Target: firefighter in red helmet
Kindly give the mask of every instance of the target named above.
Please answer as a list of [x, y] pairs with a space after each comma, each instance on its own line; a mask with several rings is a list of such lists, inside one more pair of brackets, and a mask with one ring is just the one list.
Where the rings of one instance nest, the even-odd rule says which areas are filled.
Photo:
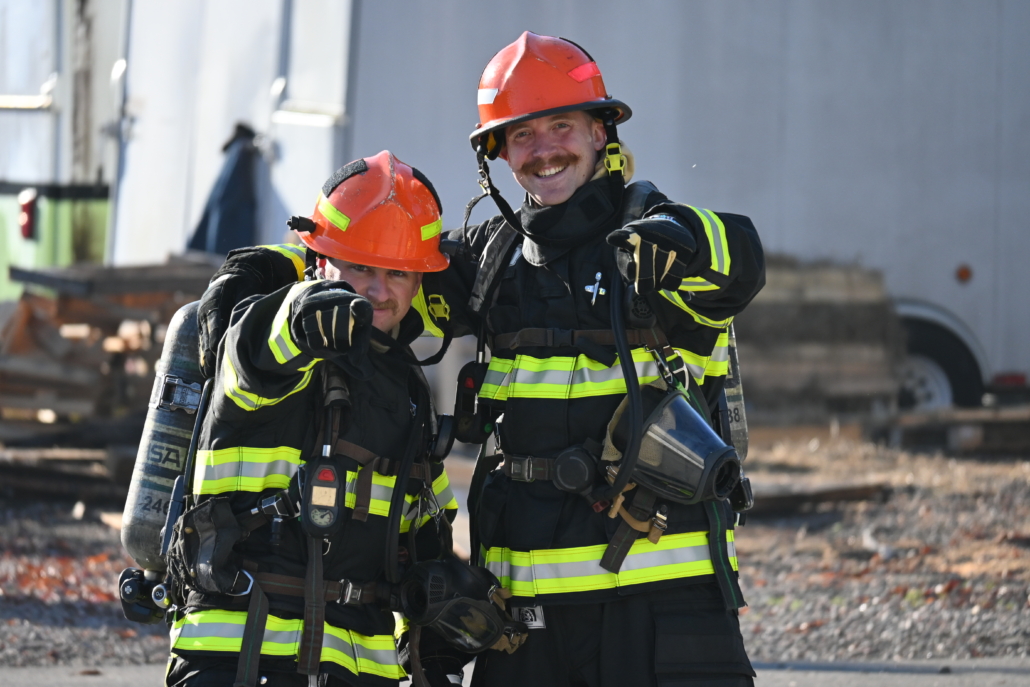
[[[486, 653], [478, 658], [472, 685], [549, 687], [687, 684], [752, 685], [753, 674], [739, 629], [737, 611], [743, 605], [734, 546], [734, 497], [677, 499], [677, 491], [618, 481], [616, 417], [632, 384], [645, 385], [645, 401], [660, 378], [677, 387], [703, 419], [716, 413], [727, 368], [727, 327], [764, 284], [763, 252], [750, 219], [673, 202], [648, 181], [630, 183], [635, 163], [615, 128], [632, 117], [629, 105], [608, 95], [599, 66], [584, 49], [569, 40], [526, 32], [490, 59], [477, 88], [480, 123], [470, 135], [485, 191], [498, 205], [500, 216], [448, 234], [458, 244], [450, 269], [427, 277], [425, 291], [442, 293], [449, 303], [468, 303], [450, 323], [455, 334], [477, 333], [490, 350], [478, 395], [480, 421], [496, 424], [498, 454], [482, 458], [469, 494], [474, 543], [479, 559], [512, 594], [513, 615], [529, 623], [529, 638], [517, 654]], [[504, 159], [527, 196], [516, 213], [493, 185], [489, 164]], [[618, 347], [622, 327], [627, 348]]]
[[[444, 270], [450, 261], [440, 252], [441, 212], [435, 189], [418, 170], [385, 151], [343, 166], [321, 189], [313, 215], [290, 220], [304, 246], [282, 246], [230, 255], [200, 309], [204, 318], [218, 319], [218, 304], [228, 300], [233, 312], [215, 353], [211, 401], [203, 417], [191, 485], [192, 506], [176, 521], [168, 559], [171, 596], [178, 602], [171, 621], [172, 656], [166, 680], [168, 687], [323, 685], [342, 687], [391, 687], [407, 676], [395, 643], [396, 611], [433, 629], [437, 614], [448, 618], [446, 641], [407, 642], [406, 652], [418, 658], [418, 647], [426, 647], [426, 668], [418, 676], [433, 685], [451, 684], [431, 661], [451, 643], [466, 651], [517, 647], [521, 627], [503, 614], [499, 582], [481, 567], [451, 583], [454, 597], [480, 613], [474, 626], [416, 603], [422, 582], [447, 573], [457, 562], [453, 559], [449, 524], [458, 508], [441, 461], [450, 447], [424, 376], [407, 345], [423, 331], [422, 316], [412, 305], [425, 274]], [[239, 303], [236, 298], [248, 278], [282, 283], [268, 295], [255, 288]]]

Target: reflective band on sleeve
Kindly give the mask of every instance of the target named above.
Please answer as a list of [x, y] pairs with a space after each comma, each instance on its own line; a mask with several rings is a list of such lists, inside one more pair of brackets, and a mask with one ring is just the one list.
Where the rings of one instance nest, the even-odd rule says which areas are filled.
[[346, 231], [350, 222], [350, 218], [340, 211], [329, 202], [321, 192], [317, 202], [317, 209], [331, 224], [342, 232]]
[[223, 359], [223, 385], [224, 393], [239, 407], [248, 411], [253, 411], [262, 407], [274, 405], [307, 387], [313, 375], [312, 367], [322, 359], [313, 359], [309, 365], [301, 369], [302, 376], [297, 385], [284, 396], [277, 398], [265, 398], [243, 389], [240, 384], [237, 373], [228, 350], [226, 350]]
[[708, 240], [711, 253], [711, 268], [717, 273], [728, 275], [730, 270], [730, 255], [724, 225], [715, 214], [708, 210], [688, 206], [696, 213], [703, 223]]
[[683, 279], [678, 290], [691, 293], [711, 291], [720, 288], [718, 285], [713, 284], [702, 277], [689, 277]]
[[303, 246], [291, 244], [280, 244], [276, 245], [267, 245], [259, 247], [275, 251], [289, 258], [293, 264], [297, 272], [297, 276], [298, 280], [302, 280], [304, 276], [304, 271], [306, 267], [306, 252]]
[[[481, 391], [481, 397], [500, 401], [510, 398], [536, 398], [567, 399], [626, 393], [626, 386], [621, 367], [618, 360], [611, 368], [584, 355], [537, 358], [526, 355], [518, 355], [513, 359], [494, 357], [490, 361]], [[658, 378], [659, 372], [653, 357], [645, 348], [633, 349], [632, 355], [640, 382], [646, 384]]]
[[290, 317], [294, 301], [307, 289], [318, 283], [317, 281], [309, 281], [293, 285], [274, 316], [268, 341], [269, 347], [275, 358], [281, 364], [286, 364], [301, 354], [300, 350], [293, 341], [290, 329]]
[[[516, 597], [531, 597], [610, 589], [679, 578], [714, 574], [707, 532], [690, 532], [681, 534], [663, 535], [657, 545], [644, 538], [635, 541], [619, 573], [610, 573], [599, 565], [606, 545], [556, 549], [534, 550], [526, 552], [494, 547], [486, 551], [486, 566]], [[732, 569], [738, 569], [732, 530], [727, 532], [727, 548]]]
[[[395, 680], [403, 679], [406, 675], [400, 665], [392, 635], [363, 635], [325, 623], [321, 657], [321, 663], [331, 662], [341, 666], [355, 676], [372, 675]], [[174, 622], [170, 635], [173, 651], [192, 651], [240, 653], [247, 613], [243, 611], [202, 610], [192, 612]], [[270, 614], [267, 620], [260, 653], [265, 656], [286, 657], [297, 656], [303, 623], [301, 619], [287, 620]]]
[[286, 489], [302, 462], [300, 450], [288, 447], [268, 448], [237, 447], [214, 450], [197, 450], [193, 489], [194, 494], [219, 494], [232, 491], [259, 492], [269, 489]]
[[442, 230], [442, 218], [421, 227], [421, 235], [423, 242], [439, 235]]
[[733, 319], [732, 316], [723, 320], [714, 320], [700, 314], [688, 305], [679, 293], [667, 290], [661, 290], [660, 294], [665, 298], [676, 305], [681, 309], [690, 314], [693, 319], [700, 324], [715, 328], [727, 328]]

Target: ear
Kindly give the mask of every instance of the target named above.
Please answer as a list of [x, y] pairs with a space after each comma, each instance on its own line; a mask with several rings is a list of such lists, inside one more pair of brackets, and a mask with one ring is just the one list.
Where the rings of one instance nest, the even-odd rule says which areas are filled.
[[594, 147], [596, 151], [600, 151], [604, 148], [607, 141], [607, 136], [602, 121], [598, 119], [592, 119], [592, 138]]
[[498, 154], [498, 157], [502, 159], [506, 162], [508, 162], [508, 158], [506, 146], [507, 145], [503, 146]]
[[325, 269], [327, 261], [326, 256], [319, 256], [316, 260], [315, 264], [317, 276], [322, 279], [325, 279]]

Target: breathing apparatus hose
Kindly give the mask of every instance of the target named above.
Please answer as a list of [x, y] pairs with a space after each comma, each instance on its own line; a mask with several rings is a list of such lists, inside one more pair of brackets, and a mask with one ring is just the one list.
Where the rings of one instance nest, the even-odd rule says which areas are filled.
[[602, 498], [613, 501], [624, 489], [629, 481], [639, 454], [643, 424], [643, 406], [641, 390], [627, 335], [623, 310], [624, 291], [625, 287], [619, 270], [614, 270], [611, 282], [610, 315], [615, 344], [627, 389], [629, 421], [629, 436], [618, 473], [613, 483]]
[[385, 570], [387, 581], [393, 584], [400, 582], [400, 576], [398, 570], [398, 552], [400, 540], [400, 519], [403, 515], [407, 485], [414, 461], [419, 451], [423, 438], [426, 410], [429, 404], [425, 391], [419, 383], [418, 388], [416, 412], [413, 421], [413, 428], [410, 433], [403, 460], [399, 467], [391, 499], [389, 515], [387, 525], [386, 563]]

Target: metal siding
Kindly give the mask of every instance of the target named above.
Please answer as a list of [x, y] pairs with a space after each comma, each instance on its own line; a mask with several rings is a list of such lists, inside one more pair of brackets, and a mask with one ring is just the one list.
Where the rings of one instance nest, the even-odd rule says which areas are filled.
[[[407, 5], [401, 22], [392, 3], [361, 3], [361, 41], [352, 132], [355, 154], [388, 146], [404, 159], [422, 168], [438, 187], [445, 205], [445, 226], [457, 226], [464, 203], [477, 192], [474, 158], [466, 139], [476, 119], [474, 93], [482, 69], [493, 54], [525, 29], [566, 36], [587, 47], [599, 64], [609, 91], [634, 107], [634, 117], [619, 132], [636, 154], [638, 177], [651, 179], [672, 197], [695, 205], [751, 215], [769, 249], [809, 258], [830, 258], [882, 269], [892, 295], [927, 298], [956, 313], [977, 332], [997, 367], [1030, 370], [1030, 344], [1025, 325], [1012, 323], [1013, 309], [1030, 297], [1025, 274], [999, 264], [1008, 245], [1025, 250], [1026, 232], [1016, 223], [1028, 210], [1027, 114], [1030, 109], [1027, 44], [1030, 17], [1020, 3], [976, 0], [942, 3], [931, 0], [848, 2], [785, 0], [778, 2], [638, 2], [629, 13], [624, 3], [610, 0], [473, 4], [446, 0]], [[523, 196], [500, 160], [493, 166], [503, 191], [514, 203]], [[1014, 295], [1000, 311], [983, 305], [998, 299], [994, 272]], [[970, 263], [975, 278], [960, 286], [953, 275], [961, 262]]]

